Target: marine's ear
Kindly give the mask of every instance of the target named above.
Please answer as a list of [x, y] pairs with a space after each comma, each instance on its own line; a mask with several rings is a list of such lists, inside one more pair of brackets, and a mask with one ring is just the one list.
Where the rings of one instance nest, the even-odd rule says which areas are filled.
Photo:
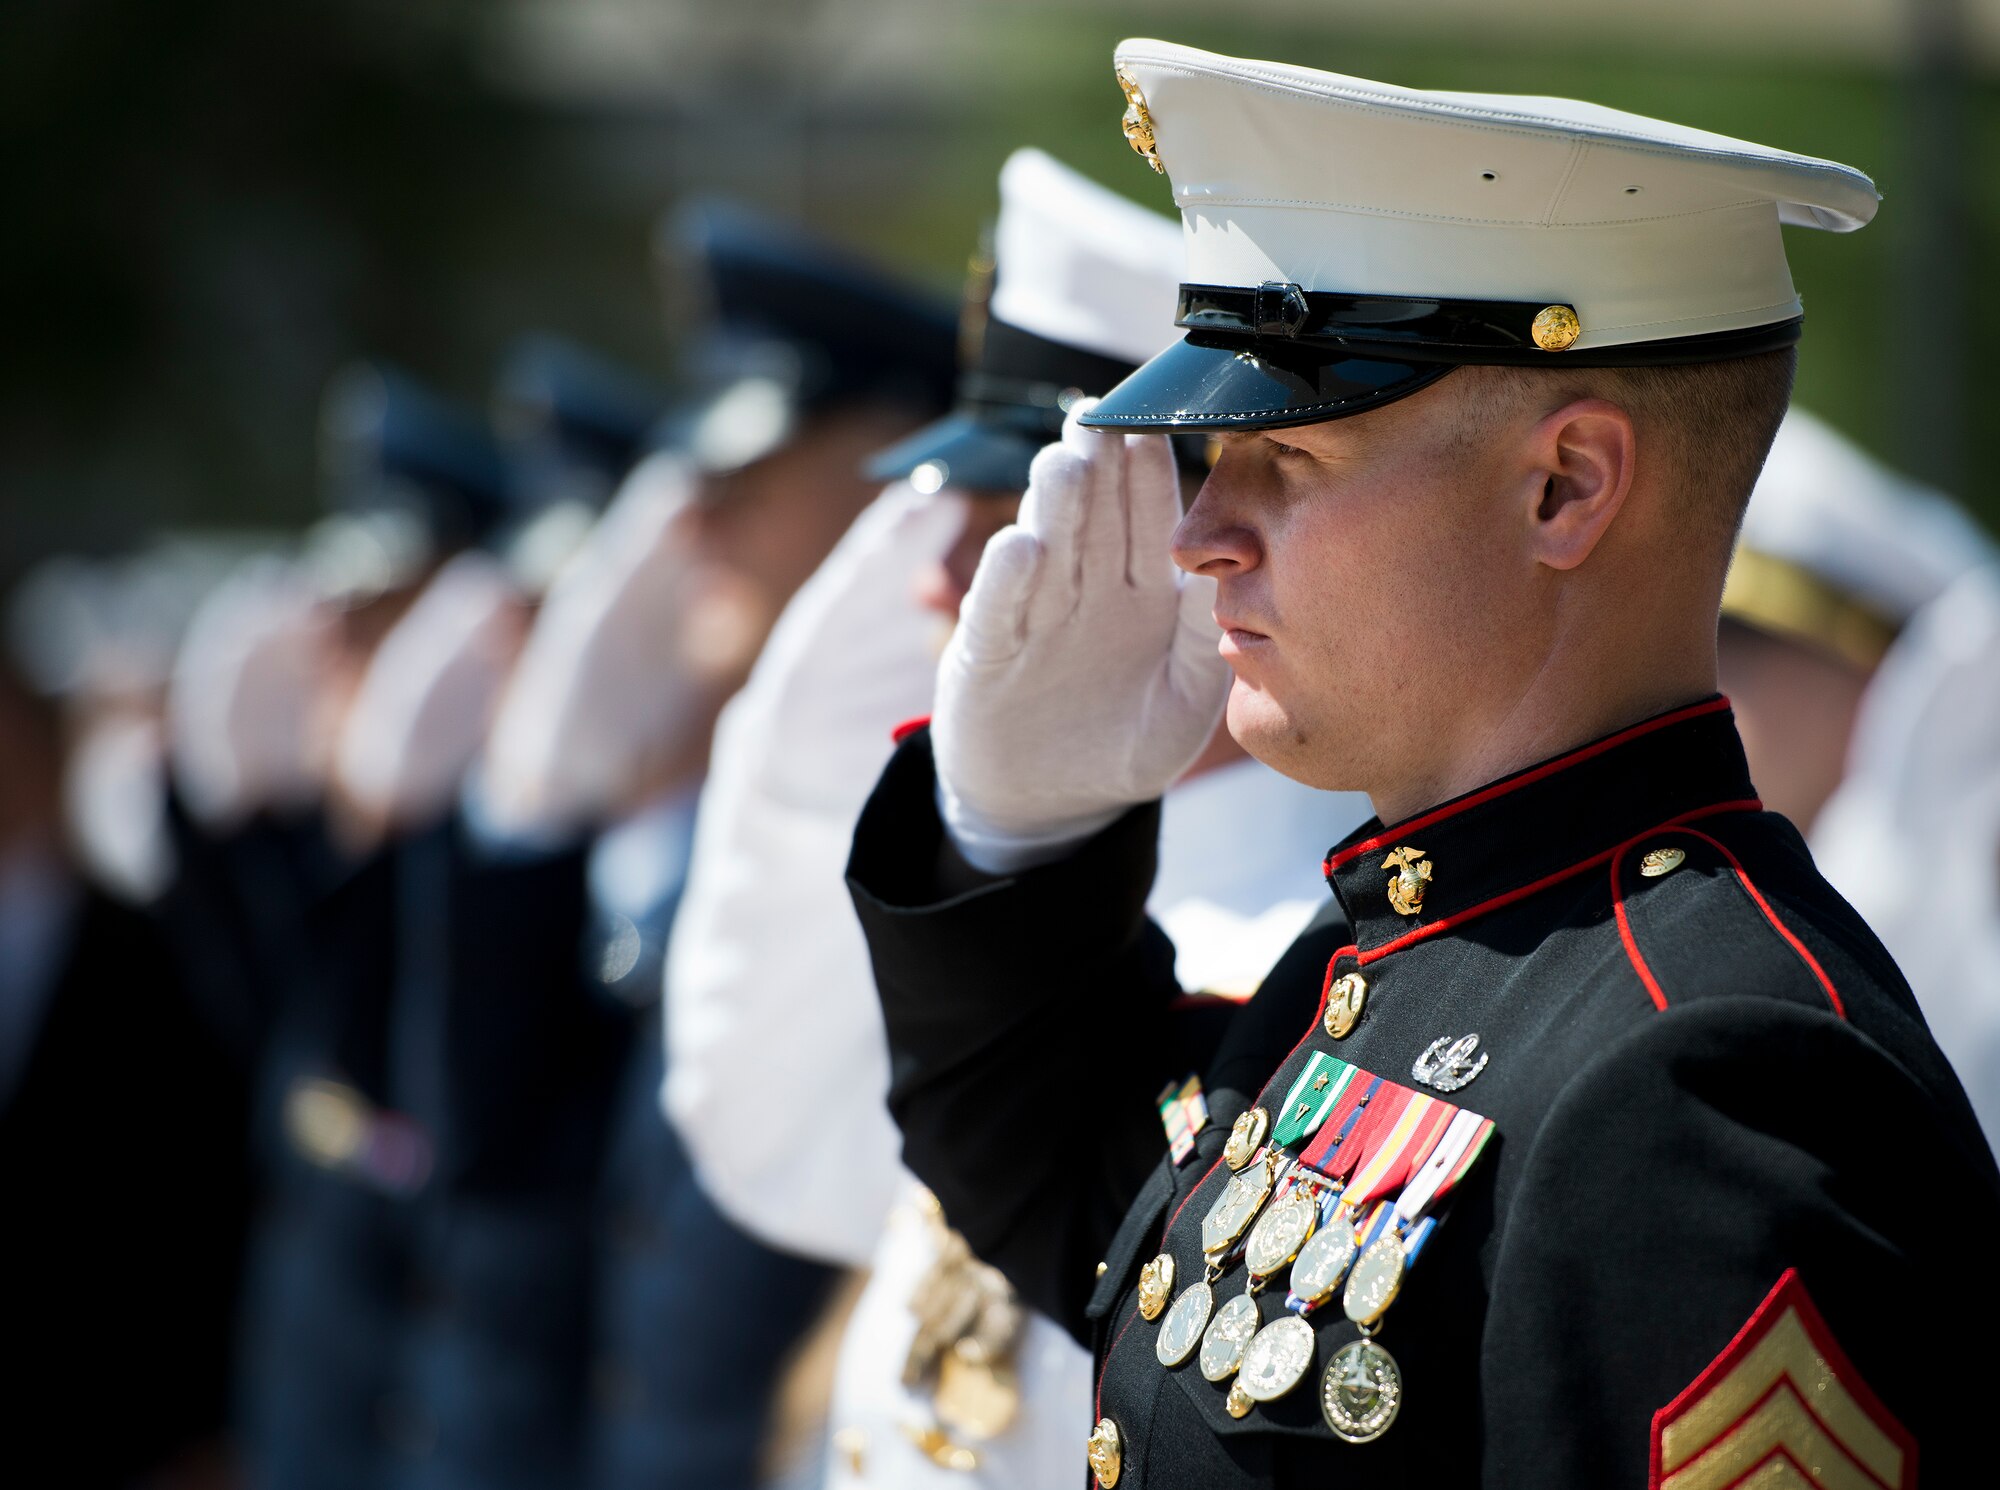
[[1590, 556], [1622, 508], [1633, 481], [1636, 463], [1636, 440], [1632, 417], [1618, 405], [1597, 397], [1572, 401], [1539, 419], [1527, 434], [1529, 486], [1523, 492], [1530, 551], [1537, 562], [1557, 570], [1575, 569]]

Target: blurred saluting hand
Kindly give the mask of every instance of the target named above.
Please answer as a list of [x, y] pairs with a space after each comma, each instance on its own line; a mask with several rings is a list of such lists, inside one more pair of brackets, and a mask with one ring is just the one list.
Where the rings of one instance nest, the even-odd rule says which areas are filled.
[[329, 624], [310, 585], [289, 565], [269, 557], [250, 560], [219, 585], [194, 616], [175, 661], [167, 699], [171, 766], [175, 781], [191, 814], [214, 829], [231, 826], [261, 810], [304, 804], [316, 794], [319, 772], [308, 727], [329, 641]]
[[499, 562], [474, 550], [448, 560], [382, 642], [360, 684], [340, 731], [333, 774], [340, 793], [371, 829], [414, 827], [447, 811], [489, 727], [496, 698], [519, 647], [523, 600]]
[[538, 615], [494, 723], [483, 757], [483, 806], [490, 821], [502, 830], [532, 833], [586, 828], [612, 815], [643, 788], [650, 764], [678, 756], [691, 742], [682, 736], [708, 729], [713, 715], [703, 699], [709, 685], [682, 642], [702, 593], [701, 571], [693, 561], [693, 482], [684, 464], [669, 454], [655, 454], [634, 469], [577, 555], [559, 574]]

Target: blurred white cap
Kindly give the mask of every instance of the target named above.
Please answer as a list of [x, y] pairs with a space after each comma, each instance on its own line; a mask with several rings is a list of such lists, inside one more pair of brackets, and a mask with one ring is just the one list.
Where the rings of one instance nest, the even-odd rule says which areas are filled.
[[1142, 207], [1084, 177], [1037, 149], [1020, 149], [1008, 158], [999, 176], [1000, 208], [993, 249], [998, 273], [990, 311], [995, 319], [1060, 344], [1133, 363], [1146, 361], [1178, 337], [1174, 316], [1183, 259], [1182, 235], [1177, 222]]
[[1991, 544], [1968, 516], [1949, 499], [1889, 470], [1816, 417], [1795, 408], [1786, 416], [1747, 509], [1722, 604], [1723, 615], [1782, 637], [1814, 644], [1871, 670], [1906, 622], [1964, 572], [1994, 557]]

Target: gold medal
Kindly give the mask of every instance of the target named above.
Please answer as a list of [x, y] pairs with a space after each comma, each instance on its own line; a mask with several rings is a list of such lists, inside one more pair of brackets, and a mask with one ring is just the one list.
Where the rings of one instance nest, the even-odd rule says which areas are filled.
[[1241, 1170], [1250, 1163], [1263, 1143], [1269, 1128], [1269, 1114], [1263, 1107], [1252, 1107], [1244, 1112], [1236, 1119], [1223, 1152], [1224, 1161], [1232, 1171]]
[[1199, 1363], [1202, 1373], [1208, 1380], [1220, 1382], [1236, 1372], [1243, 1359], [1245, 1347], [1258, 1332], [1261, 1320], [1256, 1299], [1247, 1293], [1231, 1297], [1218, 1311], [1202, 1337]]
[[1259, 1163], [1231, 1176], [1202, 1223], [1202, 1245], [1204, 1253], [1212, 1255], [1226, 1251], [1243, 1234], [1272, 1190], [1274, 1180], [1275, 1156], [1267, 1155], [1266, 1162]]
[[1351, 1443], [1365, 1443], [1380, 1437], [1392, 1424], [1400, 1408], [1404, 1388], [1397, 1363], [1387, 1350], [1372, 1340], [1362, 1339], [1349, 1343], [1334, 1354], [1321, 1380], [1321, 1403], [1324, 1420], [1337, 1436]]
[[1318, 1231], [1301, 1248], [1293, 1265], [1290, 1280], [1290, 1293], [1307, 1305], [1316, 1306], [1327, 1300], [1340, 1285], [1355, 1257], [1356, 1245], [1352, 1228], [1342, 1220]]
[[1303, 1379], [1312, 1367], [1315, 1349], [1314, 1330], [1308, 1322], [1296, 1315], [1286, 1314], [1260, 1329], [1243, 1351], [1238, 1381], [1244, 1392], [1255, 1401], [1269, 1402], [1287, 1393]]
[[1254, 1405], [1254, 1401], [1243, 1388], [1240, 1382], [1232, 1382], [1225, 1400], [1225, 1409], [1232, 1418], [1239, 1419], [1247, 1415]]
[[1405, 1270], [1405, 1261], [1401, 1238], [1391, 1229], [1369, 1247], [1353, 1265], [1343, 1298], [1343, 1307], [1347, 1317], [1358, 1325], [1366, 1327], [1380, 1320], [1400, 1292]]
[[1164, 1310], [1171, 1295], [1175, 1273], [1175, 1263], [1170, 1254], [1162, 1253], [1142, 1268], [1138, 1286], [1138, 1306], [1141, 1317], [1150, 1322], [1158, 1318]]
[[1316, 1196], [1304, 1189], [1295, 1189], [1290, 1195], [1263, 1213], [1251, 1231], [1245, 1247], [1245, 1263], [1255, 1286], [1261, 1286], [1264, 1281], [1292, 1262], [1316, 1226], [1319, 1208]]
[[1168, 1310], [1156, 1341], [1156, 1357], [1162, 1365], [1170, 1368], [1182, 1364], [1200, 1343], [1214, 1307], [1213, 1288], [1207, 1281], [1197, 1280], [1188, 1287]]

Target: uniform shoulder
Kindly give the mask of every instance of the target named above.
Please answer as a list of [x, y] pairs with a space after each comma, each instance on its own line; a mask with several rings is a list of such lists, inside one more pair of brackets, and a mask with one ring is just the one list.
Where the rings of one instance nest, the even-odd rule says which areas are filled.
[[1900, 1066], [1954, 1110], [1965, 1106], [1963, 1094], [1892, 958], [1858, 915], [1820, 875], [1800, 835], [1783, 817], [1762, 812], [1737, 814], [1651, 833], [1618, 851], [1610, 867], [1614, 917], [1627, 959], [1658, 1012], [1670, 1015], [1715, 1001], [1727, 1023], [1770, 1022], [1781, 1005], [1807, 1017], [1807, 1025], [1844, 1026]]
[[1628, 958], [1658, 1009], [1718, 996], [1758, 996], [1784, 999], [1869, 1025], [1894, 1010], [1915, 1018], [1915, 1002], [1890, 956], [1866, 925], [1818, 872], [1802, 839], [1782, 816], [1754, 811], [1656, 830], [1622, 847], [1609, 864], [1614, 915]]

